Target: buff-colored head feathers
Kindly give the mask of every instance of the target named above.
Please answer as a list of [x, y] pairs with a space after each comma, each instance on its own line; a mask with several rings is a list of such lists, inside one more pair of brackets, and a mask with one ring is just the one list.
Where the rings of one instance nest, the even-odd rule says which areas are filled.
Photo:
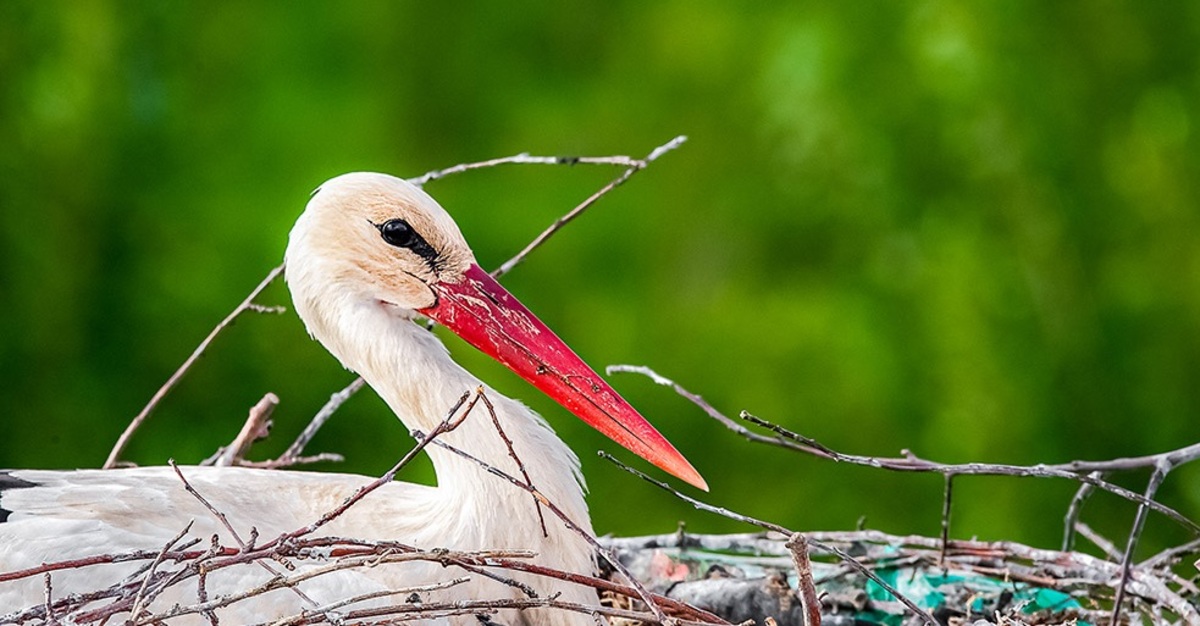
[[[437, 299], [430, 287], [434, 282], [458, 282], [475, 259], [456, 224], [441, 206], [421, 189], [397, 177], [375, 173], [350, 173], [329, 180], [318, 188], [291, 232], [285, 257], [287, 278], [298, 313], [315, 335], [328, 321], [329, 305], [386, 306], [398, 315], [411, 316], [413, 310], [431, 306]], [[398, 231], [414, 237], [412, 245], [397, 245], [397, 240], [384, 237]]]

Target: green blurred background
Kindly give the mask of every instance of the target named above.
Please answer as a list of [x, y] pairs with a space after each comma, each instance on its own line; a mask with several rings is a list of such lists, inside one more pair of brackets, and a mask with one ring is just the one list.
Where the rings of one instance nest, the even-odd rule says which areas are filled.
[[[404, 3], [80, 2], [8, 1], [0, 10], [0, 467], [96, 467], [122, 428], [206, 333], [280, 260], [288, 230], [315, 185], [346, 170], [377, 170], [410, 177], [438, 167], [521, 152], [560, 155], [643, 154], [679, 133], [691, 141], [635, 178], [506, 277], [504, 283], [595, 366], [623, 362], [651, 365], [732, 414], [744, 408], [849, 452], [891, 456], [906, 448], [938, 460], [1031, 463], [1154, 453], [1200, 439], [1200, 149], [1200, 4], [1164, 2], [791, 3], [773, 6], [688, 1], [529, 5]], [[743, 442], [680, 399], [640, 377], [622, 374], [612, 382], [692, 459], [712, 484], [711, 501], [799, 529], [850, 529], [858, 522], [893, 532], [938, 533], [942, 479], [837, 465]], [[271, 440], [255, 448], [255, 458], [277, 455], [332, 392], [351, 380], [289, 314], [244, 317], [218, 341], [133, 441], [126, 458], [144, 464], [199, 461], [235, 435], [249, 406], [269, 390], [282, 398]], [[435, 181], [427, 188], [456, 216], [485, 267], [496, 267], [558, 216], [619, 172], [607, 168], [514, 166]], [[593, 457], [594, 449], [615, 447], [455, 338], [450, 347], [467, 367], [543, 412], [582, 456], [598, 531], [624, 534], [671, 531], [679, 519], [698, 532], [745, 528], [696, 511]], [[967, 477], [956, 484], [954, 535], [1056, 545], [1072, 483]], [[372, 392], [349, 402], [309, 449], [346, 454], [341, 470], [379, 475], [410, 446], [410, 438]], [[1091, 500], [1083, 517], [1106, 535], [1121, 538], [1135, 512], [1128, 503], [1102, 495]], [[1168, 480], [1161, 499], [1191, 515], [1200, 514], [1200, 472], [1186, 467]], [[1143, 551], [1185, 539], [1178, 527], [1153, 516]], [[286, 288], [276, 284], [261, 301], [287, 304]], [[1116, 479], [1140, 491], [1145, 474]], [[430, 481], [428, 464], [405, 478]]]

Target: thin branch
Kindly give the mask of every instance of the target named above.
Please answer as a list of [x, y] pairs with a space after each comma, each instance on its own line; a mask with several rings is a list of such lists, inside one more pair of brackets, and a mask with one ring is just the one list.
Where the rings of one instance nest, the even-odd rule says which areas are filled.
[[1104, 553], [1106, 557], [1116, 563], [1121, 562], [1123, 555], [1112, 542], [1098, 533], [1089, 526], [1083, 522], [1076, 522], [1075, 529], [1078, 533], [1090, 541]]
[[273, 393], [268, 392], [263, 398], [250, 409], [247, 418], [238, 434], [230, 445], [222, 449], [211, 464], [217, 466], [231, 466], [244, 464], [245, 457], [253, 443], [268, 436], [271, 428], [271, 422], [270, 417], [279, 403], [279, 398]]
[[661, 375], [649, 367], [636, 365], [618, 364], [607, 366], [605, 372], [610, 376], [615, 373], [636, 373], [647, 377], [654, 383], [669, 387], [677, 394], [691, 402], [704, 411], [707, 415], [738, 435], [752, 442], [798, 449], [808, 453], [832, 459], [836, 454], [818, 442], [806, 439], [800, 446], [789, 441], [781, 442], [778, 438], [765, 436], [751, 431], [739, 423], [720, 412], [700, 396], [689, 391], [672, 380]]
[[567, 213], [557, 219], [522, 250], [491, 273], [494, 278], [499, 278], [510, 271], [521, 262], [534, 250], [539, 247], [559, 230], [580, 215], [594, 204], [601, 198], [624, 183], [635, 174], [642, 170], [659, 157], [683, 144], [687, 140], [686, 136], [680, 135], [653, 150], [643, 161], [632, 161], [624, 172]]
[[945, 482], [941, 526], [941, 532], [942, 548], [939, 560], [939, 563], [944, 567], [946, 552], [946, 547], [948, 543], [952, 508], [952, 499], [953, 475], [948, 474], [943, 477]]
[[43, 593], [44, 609], [48, 624], [56, 626], [60, 623], [53, 611], [53, 596], [52, 575], [48, 572], [44, 574], [43, 585]]
[[[375, 599], [394, 596], [448, 589], [469, 582], [469, 578], [461, 577], [446, 581], [425, 585], [394, 589], [383, 590], [359, 595], [328, 604], [315, 609], [311, 613], [327, 616], [338, 609], [355, 604]], [[304, 620], [306, 616], [296, 616], [288, 618], [284, 618], [271, 623], [271, 626], [289, 626], [299, 623]]]
[[[492, 554], [514, 554], [510, 552], [446, 553], [435, 551], [422, 552], [394, 553], [389, 549], [384, 554], [342, 559], [287, 576], [277, 575], [253, 588], [243, 589], [234, 593], [223, 595], [203, 603], [187, 606], [178, 605], [153, 618], [160, 620], [224, 608], [246, 599], [259, 596], [278, 589], [297, 589], [300, 583], [345, 570], [366, 567], [375, 567], [382, 564], [406, 562], [420, 560], [435, 561], [458, 558], [487, 558]], [[269, 550], [259, 549], [258, 560], [280, 554]], [[314, 606], [306, 611], [305, 616], [322, 614], [322, 607]], [[278, 546], [292, 556], [297, 552], [285, 549], [285, 543]], [[429, 585], [426, 590], [431, 590], [444, 583]], [[424, 589], [416, 588], [409, 591], [419, 591]]]
[[797, 588], [803, 609], [805, 626], [820, 626], [821, 622], [820, 606], [813, 579], [812, 567], [809, 558], [807, 538], [801, 533], [792, 533], [785, 544], [791, 553], [798, 576]]
[[[493, 424], [499, 436], [504, 443], [510, 456], [514, 461], [526, 484], [532, 487], [533, 483], [524, 464], [515, 451], [512, 440], [508, 437], [501, 425], [494, 407], [482, 390], [480, 395], [487, 409]], [[536, 493], [530, 493], [534, 503], [543, 537], [549, 536], [541, 506], [541, 503]]]
[[[895, 471], [937, 473], [945, 475], [991, 475], [1060, 478], [1086, 483], [1167, 516], [1195, 533], [1200, 534], [1200, 525], [1172, 508], [1090, 474], [1078, 473], [1117, 469], [1134, 469], [1145, 467], [1150, 460], [1170, 458], [1176, 466], [1200, 458], [1200, 443], [1155, 455], [1118, 459], [1105, 462], [1073, 461], [1065, 464], [1024, 466], [984, 463], [946, 464], [921, 458], [906, 450], [902, 451], [904, 456], [896, 458], [871, 457], [837, 452], [809, 438], [742, 410], [739, 415], [741, 419], [770, 430], [776, 437], [747, 437], [752, 441], [776, 446], [840, 462]], [[636, 366], [614, 366], [610, 371], [639, 373], [650, 377], [657, 382], [673, 387], [680, 395], [690, 400], [697, 397], [675, 383], [645, 367]], [[723, 424], [731, 420], [702, 401], [694, 403]]]
[[1177, 562], [1187, 556], [1200, 552], [1200, 537], [1181, 545], [1167, 549], [1147, 559], [1138, 565], [1141, 567], [1157, 567], [1168, 566]]
[[624, 155], [597, 157], [532, 156], [526, 152], [512, 156], [496, 158], [478, 162], [461, 164], [428, 172], [419, 177], [407, 179], [409, 183], [422, 187], [429, 182], [451, 175], [462, 173], [473, 170], [493, 167], [508, 164], [574, 165], [578, 164], [609, 165], [625, 167], [645, 167], [645, 162]]
[[[634, 622], [665, 623], [652, 615], [642, 612], [568, 602], [549, 597], [520, 599], [508, 598], [413, 604], [394, 605], [348, 611], [339, 614], [339, 623], [359, 625], [368, 624], [396, 624], [427, 620], [439, 623], [449, 617], [461, 615], [486, 615], [502, 609], [523, 610], [541, 608], [558, 609], [588, 615], [599, 613], [609, 617], [620, 618]], [[322, 615], [306, 615], [288, 623], [297, 626], [328, 623]], [[395, 621], [382, 622], [373, 620], [369, 622], [355, 621], [381, 617], [391, 617], [400, 618]], [[684, 621], [685, 626], [700, 625], [704, 622]], [[271, 622], [263, 622], [252, 626], [270, 626]]]
[[[1074, 542], [1074, 533], [1077, 527], [1077, 522], [1083, 506], [1094, 490], [1095, 486], [1086, 482], [1081, 484], [1072, 498], [1064, 518], [1064, 531], [1062, 545], [1062, 550], [1067, 551], [1073, 548]], [[1099, 472], [1092, 472], [1091, 477], [1098, 480], [1103, 478], [1103, 474]]]
[[[1137, 493], [1096, 477], [1094, 473], [1082, 474], [1064, 468], [1080, 462], [1055, 465], [1040, 464], [1031, 466], [985, 463], [946, 464], [921, 458], [904, 449], [904, 456], [897, 458], [870, 457], [836, 452], [834, 460], [848, 463], [897, 471], [935, 473], [959, 475], [981, 475], [1049, 478], [1061, 478], [1086, 483], [1140, 505], [1144, 505], [1174, 520], [1195, 533], [1200, 533], [1200, 525], [1176, 510]], [[739, 416], [746, 420], [769, 429], [786, 439], [794, 438], [799, 441], [809, 441], [806, 437], [744, 411]], [[1189, 461], [1194, 460], [1199, 450], [1193, 445], [1181, 449], [1160, 453], [1159, 458], [1179, 456]], [[1103, 466], [1104, 462], [1087, 462], [1087, 468]], [[1118, 459], [1115, 464], [1122, 465], [1130, 459]]]
[[1200, 457], [1200, 443], [1195, 443], [1176, 450], [1136, 457], [1129, 457], [1100, 461], [1077, 460], [1064, 463], [1047, 465], [1046, 468], [1074, 472], [1100, 472], [1123, 471], [1142, 469], [1156, 469], [1163, 458], [1170, 457], [1174, 466], [1185, 464]]
[[[637, 590], [631, 586], [621, 584], [602, 578], [571, 572], [564, 572], [532, 563], [502, 559], [494, 559], [490, 565], [557, 579], [591, 587], [600, 592], [608, 592], [632, 598], [638, 595]], [[692, 619], [713, 624], [729, 624], [725, 620], [714, 614], [663, 595], [651, 593], [653, 600], [665, 609], [670, 609], [675, 615], [691, 616]]]
[[[8, 582], [42, 574], [59, 571], [82, 569], [92, 566], [140, 560], [151, 559], [157, 555], [158, 550], [136, 550], [120, 553], [111, 553], [61, 561], [45, 563], [29, 568], [0, 573], [0, 583]], [[197, 551], [187, 552], [171, 553], [168, 557], [175, 561], [195, 558], [202, 553]]]
[[[197, 599], [199, 603], [203, 604], [208, 601], [207, 584], [207, 570], [202, 566], [198, 568], [197, 585]], [[210, 626], [219, 626], [219, 619], [214, 610], [202, 610], [201, 615], [205, 617], [209, 622]]]
[[342, 462], [346, 459], [341, 454], [326, 452], [313, 455], [303, 456], [288, 458], [282, 457], [275, 459], [264, 461], [240, 461], [237, 465], [244, 467], [262, 469], [276, 469], [327, 462], [338, 463]]
[[133, 607], [130, 612], [130, 616], [135, 620], [140, 614], [144, 603], [147, 599], [146, 592], [155, 570], [174, 546], [180, 542], [190, 531], [194, 523], [193, 519], [176, 535], [165, 544], [150, 566], [137, 593], [134, 598]]
[[107, 470], [117, 466], [121, 455], [135, 431], [141, 426], [166, 395], [175, 387], [185, 374], [204, 352], [220, 332], [233, 323], [236, 318], [244, 312], [253, 308], [255, 298], [280, 275], [284, 265], [279, 265], [271, 270], [246, 298], [215, 327], [184, 362], [152, 397], [148, 403], [125, 429], [110, 452], [102, 467]]
[[[1138, 508], [1132, 528], [1129, 535], [1121, 562], [1121, 575], [1114, 604], [1111, 622], [1114, 626], [1120, 624], [1122, 605], [1131, 571], [1132, 558], [1142, 531], [1147, 514], [1147, 507], [1143, 505]], [[1176, 466], [1176, 459], [1168, 455], [1159, 459], [1148, 483], [1145, 493], [1145, 498], [1151, 501], [1165, 478]]]
[[201, 503], [222, 525], [228, 532], [241, 549], [245, 549], [247, 544], [243, 540], [240, 535], [233, 527], [225, 514], [213, 505], [191, 485], [173, 459], [169, 459], [168, 464], [173, 470], [182, 483], [186, 491]]
[[299, 436], [275, 462], [282, 466], [293, 464], [296, 459], [300, 459], [304, 449], [320, 429], [344, 403], [364, 386], [365, 382], [363, 378], [357, 376], [349, 385], [331, 395], [329, 399], [314, 416]]

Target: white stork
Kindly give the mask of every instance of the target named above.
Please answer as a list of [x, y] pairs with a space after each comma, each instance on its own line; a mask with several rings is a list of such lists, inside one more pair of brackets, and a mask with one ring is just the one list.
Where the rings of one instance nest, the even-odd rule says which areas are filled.
[[[356, 173], [336, 177], [319, 187], [289, 235], [285, 273], [297, 312], [311, 333], [347, 368], [361, 375], [409, 429], [430, 432], [462, 394], [484, 384], [454, 362], [436, 337], [414, 321], [418, 316], [436, 320], [522, 376], [593, 427], [671, 474], [704, 489], [704, 481], [689, 463], [647, 422], [549, 330], [480, 267], [455, 223], [440, 205], [417, 186], [384, 174]], [[194, 537], [218, 535], [226, 546], [235, 540], [168, 467], [130, 469], [61, 471], [19, 470], [0, 473], [0, 573], [76, 558], [136, 550], [159, 550], [191, 520]], [[588, 574], [594, 568], [591, 546], [548, 514], [543, 535], [533, 498], [464, 458], [433, 446], [426, 448], [436, 469], [437, 487], [393, 482], [375, 491], [320, 531], [323, 535], [399, 541], [423, 548], [533, 550], [541, 565]], [[262, 541], [310, 524], [370, 480], [361, 476], [227, 467], [184, 467], [183, 475], [244, 536], [254, 527]], [[363, 593], [426, 584], [464, 575], [463, 571], [422, 562], [353, 569], [300, 584], [301, 594], [289, 589], [276, 590], [215, 612], [223, 625], [266, 623]], [[497, 416], [536, 488], [590, 534], [591, 530], [578, 459], [539, 416], [522, 404], [488, 389]], [[476, 414], [441, 439], [507, 472], [517, 469], [489, 416]], [[53, 572], [53, 597], [104, 587], [146, 565], [141, 561]], [[422, 595], [425, 602], [520, 596], [513, 588], [476, 574], [469, 583]], [[0, 584], [0, 624], [6, 613], [45, 602], [45, 580], [37, 576]], [[252, 563], [216, 572], [206, 580], [209, 597], [254, 587], [273, 575]], [[561, 591], [563, 600], [594, 605], [598, 599], [591, 588], [505, 571], [545, 595]], [[591, 616], [537, 610], [503, 612], [495, 619], [504, 624], [593, 624]], [[196, 603], [194, 586], [155, 598], [145, 609], [155, 612], [179, 603]], [[210, 624], [209, 619], [195, 615], [169, 624]], [[469, 615], [438, 623], [479, 623]]]

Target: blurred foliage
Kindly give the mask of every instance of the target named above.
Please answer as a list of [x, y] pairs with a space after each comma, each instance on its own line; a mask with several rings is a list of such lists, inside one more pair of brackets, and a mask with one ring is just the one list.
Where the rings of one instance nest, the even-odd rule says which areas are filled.
[[[505, 279], [506, 284], [596, 367], [619, 361], [650, 365], [732, 414], [743, 408], [853, 453], [895, 454], [904, 447], [942, 461], [1049, 462], [1153, 453], [1200, 440], [1200, 176], [1197, 123], [1200, 83], [1200, 4], [1171, 2], [779, 3], [657, 2], [438, 5], [434, 3], [45, 2], [13, 0], [0, 6], [0, 466], [89, 467], [100, 464], [119, 431], [213, 325], [280, 259], [291, 222], [321, 180], [360, 168], [409, 176], [456, 163], [512, 154], [643, 154], [678, 133], [692, 139], [604, 201]], [[854, 527], [856, 520], [894, 532], [938, 533], [942, 479], [846, 467], [744, 443], [662, 388], [629, 374], [613, 382], [691, 458], [712, 484], [711, 501], [801, 529]], [[290, 314], [246, 317], [221, 338], [135, 439], [127, 457], [141, 464], [199, 461], [235, 435], [247, 409], [267, 390], [282, 397], [273, 438], [254, 450], [259, 459], [279, 452], [332, 392], [351, 379]], [[485, 267], [498, 265], [559, 215], [618, 172], [601, 168], [521, 166], [452, 177], [428, 187], [458, 219]], [[454, 338], [446, 339], [467, 367], [543, 412], [583, 457], [598, 531], [663, 532], [684, 518], [694, 530], [734, 530], [736, 524], [700, 514], [594, 458], [590, 451], [615, 447]], [[1073, 484], [967, 477], [957, 486], [954, 533], [1054, 545]], [[403, 428], [369, 392], [347, 404], [310, 450], [346, 453], [341, 470], [378, 475], [411, 445]], [[1084, 517], [1111, 538], [1126, 532], [1135, 510], [1116, 498], [1096, 496]], [[1161, 498], [1193, 516], [1200, 512], [1198, 471], [1185, 469], [1168, 481]], [[1182, 539], [1179, 528], [1152, 516], [1144, 551]], [[263, 302], [288, 303], [285, 287], [276, 284]], [[430, 481], [426, 465], [405, 478]], [[1119, 480], [1140, 491], [1145, 476]]]

